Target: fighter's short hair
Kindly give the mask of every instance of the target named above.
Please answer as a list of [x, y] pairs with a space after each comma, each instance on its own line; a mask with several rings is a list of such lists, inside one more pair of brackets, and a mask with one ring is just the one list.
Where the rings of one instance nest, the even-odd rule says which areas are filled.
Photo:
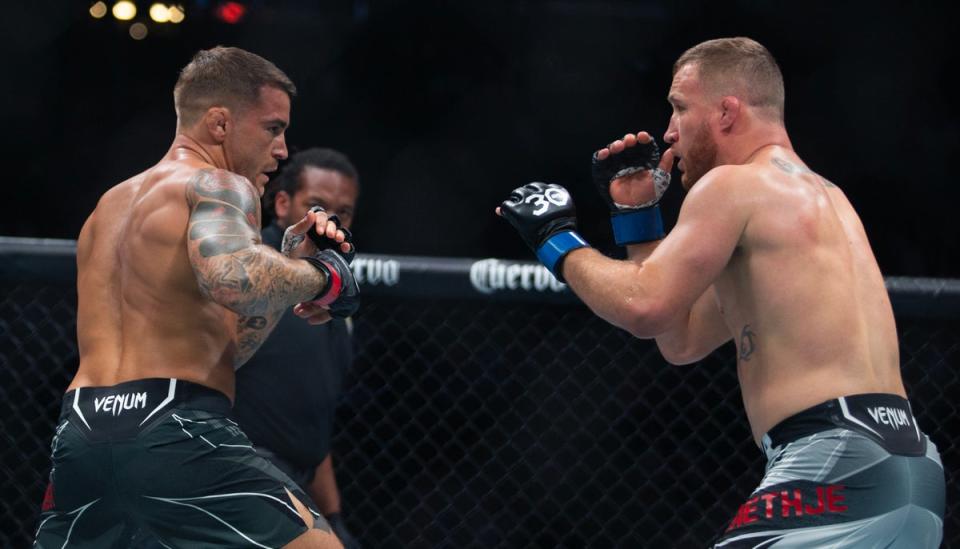
[[689, 49], [680, 56], [674, 65], [673, 70], [674, 75], [685, 65], [692, 64], [697, 67], [699, 79], [707, 91], [721, 95], [735, 95], [749, 104], [783, 123], [785, 95], [782, 73], [776, 61], [767, 48], [754, 40], [744, 37], [734, 37], [705, 41]]
[[287, 75], [267, 59], [239, 48], [219, 46], [197, 52], [189, 63], [181, 71], [174, 89], [175, 108], [181, 124], [189, 126], [196, 122], [208, 108], [219, 105], [239, 110], [257, 104], [262, 86], [271, 86], [285, 92], [291, 97], [296, 96], [296, 87]]

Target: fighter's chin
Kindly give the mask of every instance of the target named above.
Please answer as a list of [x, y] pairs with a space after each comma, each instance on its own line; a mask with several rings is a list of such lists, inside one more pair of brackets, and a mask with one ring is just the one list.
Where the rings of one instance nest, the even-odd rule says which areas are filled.
[[265, 186], [269, 181], [269, 176], [264, 173], [259, 173], [256, 177], [256, 182], [255, 180], [256, 185], [262, 194], [264, 190]]

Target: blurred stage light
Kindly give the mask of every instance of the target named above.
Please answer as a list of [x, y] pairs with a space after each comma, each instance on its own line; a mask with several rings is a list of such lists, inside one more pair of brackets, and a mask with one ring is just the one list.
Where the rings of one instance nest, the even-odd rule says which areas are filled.
[[217, 18], [229, 24], [236, 24], [243, 18], [247, 11], [247, 7], [243, 4], [233, 1], [220, 2], [215, 11]]
[[182, 22], [185, 18], [185, 11], [182, 5], [173, 5], [168, 8], [169, 17], [169, 21], [174, 24]]
[[108, 12], [108, 8], [105, 2], [101, 1], [97, 1], [97, 2], [90, 6], [89, 12], [91, 16], [97, 19], [103, 18]]
[[112, 9], [112, 13], [115, 18], [119, 20], [125, 21], [133, 19], [136, 15], [137, 11], [136, 5], [132, 2], [128, 0], [121, 0], [114, 4]]
[[170, 9], [166, 5], [159, 3], [155, 3], [150, 6], [149, 13], [150, 17], [154, 22], [163, 23], [170, 21]]
[[135, 40], [142, 40], [147, 36], [148, 32], [147, 26], [140, 22], [138, 22], [131, 25], [129, 31], [130, 36]]

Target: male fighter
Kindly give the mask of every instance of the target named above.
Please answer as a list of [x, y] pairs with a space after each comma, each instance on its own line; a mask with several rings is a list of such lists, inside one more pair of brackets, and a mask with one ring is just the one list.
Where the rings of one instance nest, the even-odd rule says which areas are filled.
[[[567, 191], [560, 186], [534, 183], [518, 188], [498, 209], [557, 276], [562, 277], [597, 315], [641, 338], [654, 338], [665, 359], [675, 365], [696, 362], [732, 338], [738, 350], [738, 373], [745, 407], [754, 438], [766, 453], [768, 464], [763, 481], [738, 512], [715, 547], [938, 547], [942, 534], [945, 493], [944, 473], [936, 447], [916, 426], [901, 378], [894, 318], [884, 282], [857, 213], [837, 186], [810, 170], [794, 152], [784, 126], [784, 87], [779, 67], [765, 47], [745, 37], [707, 41], [686, 51], [676, 62], [668, 99], [674, 110], [664, 138], [672, 147], [661, 157], [648, 133], [629, 134], [594, 153], [594, 180], [610, 206], [615, 239], [628, 248], [628, 260], [612, 261], [588, 246], [575, 232], [575, 209]], [[674, 157], [678, 158], [683, 186], [688, 190], [675, 228], [664, 238], [657, 203], [667, 185]]]
[[[69, 386], [52, 446], [52, 468], [35, 547], [127, 547], [133, 531], [150, 531], [166, 547], [340, 547], [326, 522], [305, 507], [306, 495], [285, 475], [256, 454], [247, 438], [228, 417], [234, 388], [234, 372], [260, 345], [285, 309], [300, 302], [296, 310], [312, 322], [351, 315], [357, 304], [357, 286], [340, 252], [352, 251], [352, 245], [325, 213], [311, 213], [289, 230], [282, 253], [260, 244], [260, 197], [269, 174], [287, 154], [284, 133], [288, 125], [293, 82], [271, 62], [241, 49], [219, 47], [199, 52], [182, 71], [174, 89], [178, 126], [171, 149], [157, 165], [106, 191], [82, 229], [77, 242], [79, 370]], [[310, 240], [303, 237], [311, 227], [317, 230]]]
[[[347, 528], [341, 513], [341, 503], [331, 452], [331, 438], [336, 406], [341, 394], [343, 377], [353, 360], [349, 319], [336, 319], [319, 326], [312, 326], [299, 320], [291, 311], [284, 315], [271, 335], [247, 363], [237, 372], [234, 417], [254, 445], [257, 452], [290, 476], [312, 499], [346, 549], [357, 549], [359, 544]], [[261, 233], [264, 243], [280, 249], [285, 230], [303, 218], [310, 209], [318, 206], [339, 218], [343, 228], [349, 230], [352, 224], [359, 192], [359, 180], [357, 170], [345, 155], [332, 149], [311, 148], [294, 154], [271, 185], [276, 191], [266, 193], [264, 207], [273, 211], [274, 219]]]

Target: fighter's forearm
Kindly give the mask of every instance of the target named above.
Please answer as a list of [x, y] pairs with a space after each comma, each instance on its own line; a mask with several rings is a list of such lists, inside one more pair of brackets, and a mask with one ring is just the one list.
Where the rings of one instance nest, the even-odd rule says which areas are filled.
[[191, 211], [188, 226], [188, 254], [202, 294], [242, 316], [263, 316], [315, 297], [326, 282], [324, 275], [305, 261], [292, 260], [269, 247], [260, 244], [259, 228], [260, 224], [259, 196], [248, 181], [224, 170], [199, 170], [186, 185], [186, 199]]
[[194, 262], [194, 268], [202, 292], [216, 302], [237, 313], [248, 317], [263, 316], [280, 311], [294, 304], [314, 298], [326, 282], [324, 274], [306, 262], [287, 258], [267, 246], [254, 245], [244, 249]]
[[668, 319], [664, 318], [665, 312], [654, 289], [657, 274], [639, 262], [614, 260], [604, 256], [592, 248], [583, 248], [571, 252], [564, 260], [563, 275], [572, 289], [594, 313], [612, 324], [628, 331], [637, 337], [649, 338], [655, 336]]

